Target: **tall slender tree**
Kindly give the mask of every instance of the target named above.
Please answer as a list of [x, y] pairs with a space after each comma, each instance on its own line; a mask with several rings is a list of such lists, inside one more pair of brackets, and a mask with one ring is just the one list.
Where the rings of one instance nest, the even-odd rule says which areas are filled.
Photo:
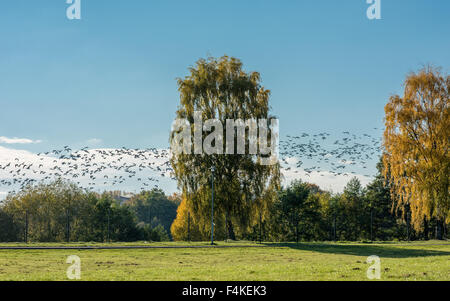
[[[390, 180], [392, 196], [400, 208], [411, 208], [411, 223], [417, 230], [422, 226], [424, 217], [429, 220], [432, 216], [438, 219], [439, 229], [442, 229], [442, 222], [450, 217], [449, 186], [450, 162], [449, 146], [450, 142], [450, 76], [441, 74], [437, 68], [428, 67], [407, 76], [403, 96], [393, 95], [385, 108], [385, 123], [384, 142], [385, 154], [383, 158], [385, 174]], [[442, 238], [441, 233], [437, 237]]]
[[[195, 220], [199, 222], [200, 229], [209, 229], [208, 224], [211, 217], [211, 186], [209, 181], [211, 177], [211, 167], [215, 165], [215, 197], [214, 202], [215, 214], [225, 216], [229, 239], [236, 239], [236, 226], [242, 232], [258, 222], [259, 212], [263, 211], [268, 208], [267, 203], [272, 192], [278, 188], [280, 179], [279, 164], [269, 165], [259, 164], [261, 159], [265, 156], [259, 149], [256, 155], [249, 152], [250, 147], [249, 139], [245, 139], [245, 153], [238, 152], [238, 146], [237, 135], [234, 135], [234, 149], [230, 149], [232, 154], [222, 155], [218, 151], [211, 154], [199, 153], [192, 149], [192, 153], [173, 154], [171, 162], [178, 185], [187, 201], [187, 205]], [[194, 67], [190, 68], [190, 74], [184, 78], [178, 80], [180, 96], [180, 105], [176, 113], [176, 118], [188, 120], [191, 127], [191, 134], [195, 136], [194, 116], [194, 112], [201, 112], [201, 120], [218, 119], [223, 126], [223, 137], [227, 137], [227, 131], [236, 133], [236, 128], [228, 130], [226, 126], [226, 119], [236, 120], [265, 119], [270, 125], [269, 100], [270, 91], [264, 88], [261, 84], [260, 74], [256, 72], [247, 73], [243, 70], [241, 60], [225, 56], [218, 59], [214, 58], [200, 59]], [[217, 136], [210, 142], [217, 150], [221, 149], [222, 154], [228, 153], [225, 147], [231, 147], [222, 144]], [[211, 133], [200, 129], [202, 141]], [[179, 131], [175, 128], [171, 134], [171, 144]], [[274, 134], [267, 125], [269, 142]], [[250, 137], [250, 128], [245, 126], [245, 137]]]

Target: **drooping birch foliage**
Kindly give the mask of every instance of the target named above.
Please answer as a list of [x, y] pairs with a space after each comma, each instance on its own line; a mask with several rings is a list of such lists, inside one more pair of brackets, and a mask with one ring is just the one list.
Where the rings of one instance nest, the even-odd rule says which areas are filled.
[[389, 102], [385, 107], [385, 122], [384, 143], [385, 153], [383, 158], [385, 177], [390, 182], [392, 195], [396, 201], [397, 207], [405, 213], [405, 208], [409, 206], [411, 210], [411, 222], [415, 228], [419, 229], [424, 218], [436, 217], [439, 221], [450, 218], [449, 190], [450, 156], [448, 151], [450, 136], [450, 109], [449, 105], [450, 85], [450, 76], [442, 74], [437, 68], [427, 67], [416, 73], [412, 73], [406, 78], [403, 96], [395, 95], [391, 97]]

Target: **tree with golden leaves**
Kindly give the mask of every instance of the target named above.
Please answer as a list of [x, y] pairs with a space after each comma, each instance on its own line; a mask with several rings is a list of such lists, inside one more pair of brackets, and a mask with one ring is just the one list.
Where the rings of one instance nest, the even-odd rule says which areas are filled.
[[[383, 145], [385, 149], [383, 160], [386, 179], [390, 182], [392, 195], [397, 204], [397, 208], [404, 212], [409, 207], [411, 211], [411, 221], [414, 228], [419, 230], [424, 219], [436, 218], [440, 230], [443, 222], [449, 222], [450, 213], [449, 192], [450, 156], [448, 151], [450, 136], [450, 110], [449, 106], [450, 84], [450, 76], [441, 74], [440, 70], [432, 67], [426, 67], [418, 72], [409, 74], [406, 79], [403, 97], [396, 95], [392, 96], [389, 102], [385, 107], [385, 128]], [[438, 237], [442, 237], [442, 231], [438, 231]]]
[[[231, 147], [232, 154], [224, 154], [228, 146], [223, 145], [214, 138], [214, 145], [222, 150], [221, 154], [194, 153], [184, 153], [174, 154], [170, 161], [179, 187], [192, 210], [191, 214], [198, 223], [201, 231], [211, 232], [211, 182], [212, 176], [211, 167], [215, 166], [214, 182], [215, 188], [214, 201], [215, 223], [224, 218], [229, 238], [235, 240], [237, 234], [243, 234], [253, 225], [257, 224], [260, 214], [264, 220], [271, 198], [280, 185], [280, 175], [279, 163], [268, 165], [260, 164], [262, 158], [269, 156], [261, 151], [260, 144], [256, 154], [250, 153], [250, 139], [245, 139], [244, 152], [240, 153], [237, 148], [237, 135], [234, 135], [234, 143]], [[265, 120], [268, 126], [274, 117], [270, 113], [269, 99], [270, 91], [261, 86], [261, 80], [259, 72], [246, 72], [241, 61], [235, 58], [224, 56], [220, 58], [199, 59], [195, 66], [189, 69], [189, 75], [177, 81], [180, 94], [180, 104], [176, 113], [177, 119], [188, 120], [195, 140], [195, 112], [200, 112], [202, 120], [215, 119], [225, 126], [228, 120]], [[204, 131], [200, 133], [201, 141], [206, 141], [212, 131]], [[233, 128], [228, 130], [223, 126], [223, 138], [228, 134], [235, 134], [237, 130]], [[179, 129], [173, 129], [170, 137], [171, 145], [178, 133]], [[268, 127], [268, 141], [276, 134]], [[245, 126], [245, 137], [251, 137], [249, 126]], [[221, 228], [218, 224], [216, 230]]]
[[178, 207], [177, 212], [177, 216], [171, 226], [171, 232], [172, 236], [175, 241], [185, 241], [189, 240], [194, 241], [199, 241], [209, 238], [202, 235], [202, 234], [197, 223], [193, 219], [190, 213], [186, 199], [183, 199]]

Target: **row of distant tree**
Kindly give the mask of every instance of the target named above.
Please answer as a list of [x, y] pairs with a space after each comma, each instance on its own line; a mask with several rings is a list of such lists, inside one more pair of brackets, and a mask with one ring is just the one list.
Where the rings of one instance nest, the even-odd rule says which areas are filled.
[[[25, 241], [48, 242], [83, 241], [107, 242], [112, 241], [166, 241], [171, 239], [189, 241], [209, 240], [211, 231], [208, 223], [202, 227], [189, 210], [185, 200], [181, 201], [178, 196], [167, 196], [160, 188], [143, 192], [122, 203], [110, 193], [99, 194], [83, 190], [72, 183], [59, 180], [50, 184], [42, 184], [28, 188], [14, 195], [9, 195], [0, 208], [0, 241]], [[419, 230], [410, 225], [410, 212], [397, 210], [391, 198], [390, 190], [382, 174], [382, 163], [378, 164], [379, 174], [369, 185], [363, 188], [357, 178], [351, 179], [342, 193], [335, 194], [322, 190], [316, 185], [297, 180], [279, 190], [275, 199], [266, 209], [257, 214], [258, 218], [245, 227], [236, 226], [234, 230], [236, 238], [258, 241], [328, 241], [412, 240], [437, 238], [440, 230], [444, 237], [448, 232], [448, 225], [439, 225], [437, 219], [424, 220]], [[215, 213], [215, 239], [220, 240], [229, 239], [225, 214]]]
[[93, 241], [97, 242], [120, 241], [136, 241], [140, 240], [153, 241], [165, 241], [170, 239], [169, 231], [171, 223], [175, 217], [178, 204], [176, 199], [168, 199], [161, 190], [155, 190], [137, 195], [124, 203], [117, 199], [110, 193], [98, 194], [81, 189], [72, 183], [61, 180], [52, 183], [32, 186], [13, 195], [9, 195], [0, 207], [0, 241], [58, 242], [73, 241]]
[[[243, 228], [238, 227], [234, 230], [241, 239], [269, 241], [377, 241], [432, 239], [438, 237], [441, 230], [444, 237], [448, 231], [448, 224], [440, 225], [436, 219], [424, 220], [419, 230], [411, 226], [410, 211], [397, 208], [391, 198], [390, 190], [382, 174], [382, 166], [381, 162], [378, 166], [379, 173], [369, 185], [363, 187], [357, 178], [350, 179], [343, 192], [335, 194], [322, 190], [316, 185], [297, 180], [292, 182], [289, 186], [281, 188], [276, 199], [265, 212], [261, 213], [251, 226]], [[183, 200], [178, 209], [178, 215], [171, 229], [173, 238], [177, 240], [207, 240], [210, 234], [210, 228], [198, 226]], [[215, 216], [215, 235], [217, 239], [229, 239], [226, 229], [224, 216]]]

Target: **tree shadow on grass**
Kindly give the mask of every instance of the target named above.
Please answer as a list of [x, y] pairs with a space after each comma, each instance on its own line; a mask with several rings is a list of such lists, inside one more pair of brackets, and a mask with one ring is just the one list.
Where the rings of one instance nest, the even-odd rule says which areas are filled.
[[[419, 249], [403, 248], [404, 246], [381, 245], [359, 244], [350, 245], [332, 244], [287, 243], [267, 243], [266, 246], [279, 247], [288, 247], [292, 249], [322, 253], [337, 254], [360, 256], [365, 256], [375, 255], [386, 258], [401, 258], [418, 257], [441, 256], [450, 256], [450, 251], [435, 250], [427, 249], [427, 245], [423, 245], [423, 249]], [[447, 248], [450, 250], [450, 243]]]

